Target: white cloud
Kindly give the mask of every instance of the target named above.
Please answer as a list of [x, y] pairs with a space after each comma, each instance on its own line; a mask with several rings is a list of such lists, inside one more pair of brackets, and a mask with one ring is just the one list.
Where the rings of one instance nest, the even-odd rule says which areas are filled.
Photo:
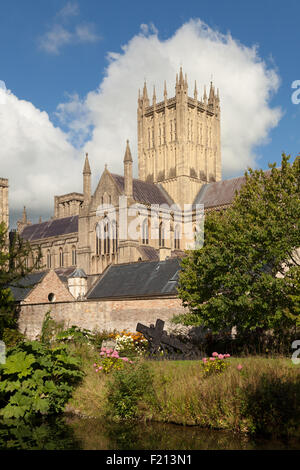
[[1, 176], [9, 178], [9, 197], [12, 225], [18, 217], [20, 217], [23, 206], [27, 206], [30, 217], [36, 220], [40, 214], [45, 218], [53, 215], [53, 196], [75, 190], [81, 191], [81, 174], [83, 163], [78, 156], [77, 152], [72, 145], [68, 143], [67, 137], [60, 129], [53, 126], [47, 113], [36, 108], [28, 101], [21, 100], [11, 93], [7, 91], [5, 104], [0, 106], [0, 125], [1, 145], [0, 150]]
[[[136, 124], [137, 90], [143, 86], [144, 78], [147, 79], [149, 98], [155, 83], [157, 100], [162, 99], [164, 79], [167, 83], [168, 96], [174, 96], [175, 78], [181, 64], [188, 77], [189, 95], [193, 96], [194, 80], [197, 80], [199, 95], [203, 93], [203, 85], [209, 85], [212, 76], [216, 87], [220, 89], [221, 107], [221, 125], [223, 176], [227, 177], [243, 173], [246, 167], [256, 165], [255, 147], [267, 141], [270, 130], [277, 125], [281, 115], [280, 108], [270, 108], [269, 101], [279, 86], [279, 78], [274, 69], [270, 69], [260, 58], [257, 47], [246, 47], [231, 37], [213, 30], [199, 20], [191, 20], [176, 31], [174, 35], [166, 40], [160, 40], [155, 25], [141, 25], [141, 32], [122, 47], [122, 53], [108, 53], [109, 64], [105, 76], [98, 89], [89, 93], [85, 99], [84, 106], [94, 129], [92, 137], [85, 145], [85, 150], [89, 152], [92, 167], [97, 175], [102, 171], [105, 161], [112, 171], [122, 171], [122, 159], [125, 148], [125, 141], [129, 137], [137, 169], [137, 139]], [[74, 139], [75, 122], [79, 132], [83, 102], [79, 111], [68, 117], [72, 124], [72, 138]], [[64, 105], [60, 105], [58, 110], [63, 120]]]
[[74, 26], [73, 30], [69, 27], [68, 29], [60, 23], [66, 23], [71, 17], [79, 15], [79, 6], [77, 2], [68, 2], [56, 15], [56, 21], [53, 25], [43, 36], [39, 37], [38, 42], [39, 48], [51, 54], [59, 54], [62, 47], [68, 45], [74, 45], [82, 43], [94, 43], [101, 39], [99, 35], [95, 31], [95, 27], [93, 23], [81, 23]]
[[10, 207], [20, 215], [24, 204], [30, 208], [29, 214], [48, 216], [53, 213], [53, 195], [81, 190], [81, 175], [84, 152], [88, 150], [95, 188], [106, 162], [111, 171], [122, 173], [126, 139], [129, 138], [137, 175], [137, 133], [136, 116], [138, 88], [143, 88], [144, 78], [147, 79], [149, 98], [155, 83], [157, 100], [162, 99], [164, 79], [166, 80], [169, 97], [174, 95], [175, 77], [181, 64], [188, 76], [189, 94], [193, 94], [194, 80], [197, 80], [199, 96], [203, 91], [203, 84], [209, 85], [212, 75], [215, 86], [220, 88], [223, 176], [228, 177], [243, 173], [247, 165], [256, 166], [255, 146], [267, 141], [271, 129], [278, 124], [281, 114], [279, 108], [271, 108], [269, 101], [279, 86], [279, 78], [275, 71], [266, 65], [260, 58], [256, 47], [249, 48], [241, 44], [229, 35], [223, 35], [211, 29], [199, 20], [191, 20], [179, 28], [170, 38], [163, 40], [159, 38], [154, 26], [145, 27], [125, 45], [120, 53], [109, 53], [105, 75], [98, 88], [82, 99], [76, 94], [69, 96], [66, 102], [58, 105], [57, 114], [64, 129], [68, 129], [68, 134], [53, 126], [47, 114], [35, 108], [31, 103], [20, 100], [12, 94], [7, 94], [5, 104], [0, 106], [0, 145], [1, 176], [10, 178]]
[[70, 17], [77, 16], [79, 13], [79, 6], [77, 2], [68, 1], [66, 4], [57, 14], [57, 16], [62, 18], [65, 19]]

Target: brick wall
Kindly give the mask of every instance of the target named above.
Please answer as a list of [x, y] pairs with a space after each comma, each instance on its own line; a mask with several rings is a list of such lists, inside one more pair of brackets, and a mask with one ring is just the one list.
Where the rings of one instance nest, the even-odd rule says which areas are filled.
[[65, 327], [74, 325], [91, 330], [116, 330], [120, 331], [124, 329], [135, 331], [138, 322], [148, 325], [155, 322], [157, 318], [167, 321], [175, 315], [186, 312], [182, 306], [180, 299], [173, 297], [169, 298], [163, 298], [120, 300], [80, 301], [47, 303], [43, 304], [22, 304], [19, 319], [19, 329], [23, 333], [30, 339], [35, 339], [40, 333], [43, 320], [46, 313], [49, 309], [53, 319], [59, 322], [64, 321]]
[[42, 279], [41, 282], [36, 285], [26, 298], [24, 302], [30, 304], [38, 304], [42, 303], [49, 302], [50, 299], [48, 298], [49, 294], [53, 294], [54, 298], [56, 302], [63, 302], [75, 300], [69, 291], [61, 281], [57, 275], [54, 270], [50, 270]]

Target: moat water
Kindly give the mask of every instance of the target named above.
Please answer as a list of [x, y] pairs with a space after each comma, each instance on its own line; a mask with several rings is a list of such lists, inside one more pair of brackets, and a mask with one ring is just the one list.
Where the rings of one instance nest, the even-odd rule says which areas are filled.
[[110, 425], [100, 420], [65, 416], [37, 423], [33, 425], [22, 425], [16, 426], [0, 424], [0, 449], [47, 450], [300, 450], [300, 441], [293, 439], [286, 440], [270, 438], [253, 438], [230, 432], [211, 430], [200, 428], [158, 423]]

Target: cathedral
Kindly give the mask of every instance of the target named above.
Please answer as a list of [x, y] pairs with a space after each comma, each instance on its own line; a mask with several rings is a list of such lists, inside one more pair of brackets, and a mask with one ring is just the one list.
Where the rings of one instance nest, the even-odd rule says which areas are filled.
[[[152, 104], [148, 97], [146, 82], [138, 97], [137, 116], [138, 150], [138, 178], [133, 178], [133, 160], [128, 139], [125, 148], [123, 163], [124, 170], [122, 175], [111, 173], [106, 165], [93, 194], [91, 187], [91, 166], [87, 153], [83, 167], [83, 191], [54, 196], [54, 215], [50, 220], [31, 225], [25, 209], [16, 229], [21, 237], [30, 242], [33, 252], [33, 258], [27, 260], [28, 266], [32, 265], [41, 252], [40, 270], [52, 269], [71, 273], [76, 268], [83, 270], [88, 277], [95, 278], [110, 265], [144, 261], [159, 261], [181, 257], [197, 234], [196, 207], [203, 207], [206, 211], [228, 206], [244, 181], [243, 177], [221, 181], [220, 110], [220, 98], [212, 83], [207, 94], [205, 86], [203, 96], [198, 96], [196, 81], [193, 96], [189, 96], [187, 80], [181, 69], [176, 77], [175, 94], [169, 99], [165, 83], [162, 101], [157, 102], [154, 87]], [[187, 205], [190, 209], [191, 234], [188, 238], [183, 229], [182, 217], [178, 216]]]

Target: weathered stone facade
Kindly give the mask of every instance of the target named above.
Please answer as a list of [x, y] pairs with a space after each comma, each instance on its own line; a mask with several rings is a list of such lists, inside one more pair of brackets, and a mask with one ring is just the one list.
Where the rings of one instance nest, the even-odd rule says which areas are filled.
[[[21, 236], [29, 241], [33, 249], [34, 257], [28, 260], [29, 267], [40, 249], [42, 254], [41, 269], [76, 267], [83, 269], [88, 276], [100, 274], [112, 263], [123, 263], [150, 260], [161, 260], [167, 257], [180, 256], [193, 240], [196, 229], [196, 217], [194, 211], [191, 216], [193, 226], [189, 239], [184, 231], [181, 216], [177, 217], [184, 204], [194, 204], [203, 186], [219, 181], [221, 177], [220, 129], [220, 98], [211, 83], [208, 97], [205, 90], [203, 97], [199, 101], [196, 85], [193, 98], [188, 96], [187, 80], [181, 70], [176, 79], [175, 96], [167, 99], [167, 92], [165, 88], [163, 101], [156, 103], [156, 96], [154, 91], [152, 104], [150, 105], [145, 84], [142, 96], [138, 97], [138, 155], [139, 179], [133, 179], [133, 160], [127, 140], [124, 161], [124, 172], [122, 176], [111, 173], [106, 166], [94, 193], [91, 189], [91, 170], [87, 153], [83, 170], [83, 193], [72, 193], [54, 197], [54, 217], [49, 221], [31, 225], [25, 211], [17, 229]], [[128, 229], [138, 220], [137, 235], [131, 236]], [[157, 217], [154, 222], [151, 211], [154, 206], [159, 206]], [[121, 228], [120, 219], [126, 220], [126, 231]], [[166, 210], [162, 207], [172, 208]]]
[[21, 332], [26, 334], [29, 339], [35, 339], [41, 332], [41, 327], [46, 313], [50, 310], [51, 317], [58, 322], [64, 322], [65, 327], [76, 325], [83, 328], [100, 331], [106, 330], [108, 331], [128, 329], [130, 331], [135, 331], [138, 321], [147, 325], [155, 322], [158, 317], [165, 321], [169, 320], [176, 314], [184, 313], [184, 310], [179, 299], [172, 297], [165, 297], [160, 298], [142, 299], [129, 299], [109, 300], [56, 302], [50, 305], [49, 303], [31, 304], [22, 304], [19, 320], [19, 328]]

